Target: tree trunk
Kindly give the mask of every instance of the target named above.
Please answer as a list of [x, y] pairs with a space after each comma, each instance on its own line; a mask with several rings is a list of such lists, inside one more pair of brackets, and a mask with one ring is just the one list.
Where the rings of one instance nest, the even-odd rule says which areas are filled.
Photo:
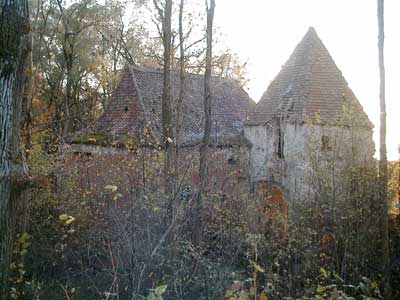
[[165, 192], [168, 198], [168, 208], [171, 215], [172, 209], [172, 198], [174, 183], [173, 164], [174, 148], [172, 120], [171, 87], [171, 70], [170, 72], [171, 64], [171, 26], [172, 4], [172, 0], [166, 0], [163, 16], [163, 35], [164, 57], [163, 85], [162, 104], [162, 114], [163, 136], [163, 142], [165, 147], [164, 164]]
[[179, 24], [180, 56], [179, 60], [180, 70], [180, 85], [179, 96], [178, 101], [176, 107], [176, 132], [175, 155], [175, 173], [177, 176], [179, 169], [179, 148], [181, 143], [182, 133], [182, 123], [183, 119], [182, 112], [183, 104], [185, 89], [185, 58], [184, 47], [183, 24], [183, 12], [184, 4], [185, 0], [181, 0], [179, 8]]
[[207, 21], [207, 32], [206, 67], [204, 81], [204, 108], [205, 118], [204, 133], [202, 143], [200, 147], [200, 165], [199, 167], [200, 183], [199, 189], [196, 198], [196, 211], [195, 215], [196, 219], [194, 223], [193, 234], [193, 240], [194, 244], [200, 244], [202, 237], [202, 231], [203, 223], [202, 219], [203, 211], [202, 195], [206, 186], [208, 174], [208, 151], [211, 137], [212, 121], [212, 116], [211, 112], [212, 102], [211, 104], [212, 97], [211, 82], [212, 60], [213, 24], [215, 5], [215, 0], [210, 0], [210, 5], [206, 1]]
[[70, 112], [70, 108], [72, 96], [72, 74], [73, 58], [72, 53], [68, 53], [67, 51], [72, 51], [72, 44], [70, 44], [69, 49], [70, 50], [64, 50], [64, 54], [66, 62], [66, 91], [64, 95], [64, 108], [63, 106], [64, 111], [63, 132], [62, 136], [63, 140], [65, 140], [67, 136], [70, 129], [70, 119], [71, 115]]
[[22, 154], [19, 147], [19, 130], [21, 117], [22, 101], [26, 59], [30, 50], [30, 27], [28, 11], [28, 2], [24, 0], [1, 0], [0, 39], [0, 153], [0, 276], [0, 299], [7, 299], [8, 289], [8, 277], [15, 223], [15, 213], [16, 203], [27, 180], [27, 173]]
[[65, 63], [66, 75], [66, 90], [63, 97], [63, 110], [62, 133], [62, 139], [65, 140], [68, 134], [70, 125], [70, 105], [72, 90], [72, 77], [73, 57], [73, 53], [74, 43], [69, 39], [73, 38], [73, 34], [69, 29], [68, 22], [66, 21], [66, 17], [64, 13], [64, 9], [63, 4], [61, 0], [57, 0], [57, 4], [61, 14], [61, 20], [63, 25], [64, 33], [62, 48]]
[[378, 0], [378, 25], [379, 33], [378, 37], [379, 59], [380, 83], [380, 153], [379, 174], [381, 182], [381, 188], [380, 199], [382, 206], [382, 211], [381, 209], [382, 216], [381, 220], [382, 224], [382, 264], [384, 276], [384, 299], [391, 299], [390, 272], [390, 255], [389, 246], [388, 213], [387, 188], [388, 181], [387, 168], [386, 143], [386, 114], [385, 91], [385, 78], [384, 55], [384, 0]]
[[[25, 77], [24, 90], [22, 104], [22, 121], [23, 141], [26, 151], [26, 156], [28, 159], [29, 151], [32, 146], [32, 109], [33, 91], [34, 77], [32, 52], [31, 50], [28, 54], [25, 71]], [[29, 42], [31, 46], [33, 43], [31, 34]]]

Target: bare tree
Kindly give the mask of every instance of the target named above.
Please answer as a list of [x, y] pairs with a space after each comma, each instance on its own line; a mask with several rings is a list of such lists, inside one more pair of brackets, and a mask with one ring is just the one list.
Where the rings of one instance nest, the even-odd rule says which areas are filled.
[[30, 28], [28, 5], [27, 0], [0, 0], [0, 12], [1, 16], [0, 23], [0, 133], [0, 250], [0, 299], [7, 299], [9, 281], [8, 277], [15, 223], [16, 219], [15, 214], [16, 204], [27, 181], [27, 173], [22, 154], [19, 147], [19, 131], [21, 115], [26, 60], [31, 49]]
[[206, 0], [207, 22], [207, 30], [206, 34], [207, 38], [206, 61], [206, 64], [204, 80], [204, 110], [205, 116], [204, 133], [202, 143], [200, 147], [200, 165], [199, 169], [200, 177], [200, 184], [196, 199], [196, 219], [193, 230], [193, 240], [196, 245], [201, 241], [202, 231], [202, 194], [206, 186], [208, 170], [208, 150], [211, 138], [212, 118], [211, 109], [212, 105], [211, 101], [212, 97], [211, 81], [212, 57], [213, 24], [215, 5], [215, 0], [210, 0], [210, 3]]
[[381, 183], [382, 225], [382, 259], [384, 275], [384, 299], [391, 299], [390, 276], [390, 263], [388, 227], [388, 214], [387, 191], [387, 186], [388, 182], [387, 171], [386, 140], [386, 114], [385, 91], [385, 78], [384, 55], [384, 0], [378, 0], [378, 28], [379, 32], [378, 37], [379, 59], [380, 83], [380, 155], [379, 172]]
[[157, 10], [162, 23], [162, 36], [164, 52], [163, 53], [163, 82], [162, 105], [162, 111], [163, 143], [165, 151], [164, 152], [164, 167], [165, 191], [168, 197], [168, 204], [170, 217], [172, 217], [172, 196], [174, 187], [173, 158], [175, 153], [174, 148], [172, 118], [172, 106], [171, 83], [171, 65], [172, 35], [171, 23], [172, 9], [172, 0], [165, 0], [164, 8], [161, 8], [157, 0], [152, 0]]
[[180, 40], [179, 48], [179, 52], [180, 80], [179, 98], [176, 107], [176, 139], [175, 170], [175, 174], [178, 174], [179, 154], [179, 149], [181, 141], [182, 131], [182, 118], [183, 118], [182, 114], [183, 104], [185, 89], [185, 52], [184, 45], [183, 22], [183, 14], [184, 4], [185, 0], [181, 0], [179, 7], [179, 42]]
[[62, 40], [63, 68], [65, 71], [65, 88], [63, 108], [64, 117], [63, 122], [63, 138], [66, 138], [71, 126], [71, 122], [74, 118], [72, 117], [71, 108], [77, 97], [76, 92], [74, 89], [74, 85], [77, 80], [74, 76], [74, 69], [78, 56], [77, 52], [79, 51], [78, 46], [77, 39], [83, 32], [96, 25], [98, 21], [96, 18], [85, 23], [82, 21], [86, 15], [90, 14], [89, 9], [90, 5], [90, 1], [82, 1], [74, 6], [72, 6], [68, 9], [63, 6], [63, 1], [56, 0], [59, 9], [63, 31], [62, 32]]

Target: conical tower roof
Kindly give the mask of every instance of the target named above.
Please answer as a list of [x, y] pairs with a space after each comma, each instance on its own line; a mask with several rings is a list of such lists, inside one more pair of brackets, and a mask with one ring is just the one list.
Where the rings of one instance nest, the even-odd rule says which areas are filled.
[[308, 31], [283, 67], [248, 117], [247, 125], [261, 125], [269, 122], [274, 118], [282, 118], [292, 123], [300, 123], [317, 118], [321, 122], [327, 124], [336, 124], [345, 111], [350, 111], [351, 116], [364, 126], [373, 127], [362, 107], [352, 91], [324, 45], [318, 36], [314, 28], [310, 27]]

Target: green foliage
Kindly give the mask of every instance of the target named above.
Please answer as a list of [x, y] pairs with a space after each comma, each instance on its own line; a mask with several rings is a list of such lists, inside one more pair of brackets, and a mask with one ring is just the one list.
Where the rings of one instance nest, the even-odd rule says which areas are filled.
[[71, 142], [78, 144], [88, 144], [105, 145], [109, 145], [110, 143], [106, 136], [107, 135], [102, 134], [97, 132], [98, 133], [90, 132], [92, 133], [84, 134], [80, 134], [75, 137]]
[[397, 216], [400, 212], [400, 191], [399, 193], [400, 185], [399, 187], [400, 181], [400, 174], [399, 176], [400, 168], [400, 162], [393, 161], [395, 162], [388, 162], [388, 196], [390, 203], [389, 207], [392, 214], [397, 214]]
[[355, 285], [345, 284], [345, 281], [341, 278], [335, 272], [331, 272], [321, 268], [321, 274], [319, 277], [319, 282], [311, 296], [304, 297], [307, 299], [311, 299], [320, 300], [327, 299], [350, 300], [373, 300], [384, 299], [381, 295], [378, 287], [378, 283], [369, 279], [365, 277], [362, 277], [360, 282]]
[[151, 289], [146, 299], [147, 300], [163, 300], [163, 295], [165, 292], [167, 288], [167, 285], [161, 285], [152, 290]]

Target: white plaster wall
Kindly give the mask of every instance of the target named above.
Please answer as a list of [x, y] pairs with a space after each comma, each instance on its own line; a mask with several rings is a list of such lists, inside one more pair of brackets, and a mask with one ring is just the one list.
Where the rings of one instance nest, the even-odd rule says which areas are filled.
[[[285, 191], [290, 201], [302, 201], [313, 200], [315, 188], [314, 184], [315, 166], [317, 161], [317, 167], [321, 167], [326, 161], [335, 160], [337, 172], [346, 167], [357, 165], [372, 166], [375, 147], [372, 137], [372, 131], [364, 128], [355, 128], [311, 125], [305, 124], [286, 124], [281, 128], [284, 132], [284, 159], [279, 159], [274, 153], [274, 140], [272, 128], [267, 126], [245, 126], [245, 135], [253, 144], [250, 154], [250, 173], [252, 182], [264, 180], [271, 181], [280, 185]], [[328, 136], [332, 150], [321, 151], [321, 136]]]
[[273, 149], [272, 128], [265, 126], [245, 126], [244, 131], [245, 137], [252, 143], [252, 147], [250, 151], [250, 177], [253, 182], [258, 181], [267, 180], [267, 163], [272, 159]]
[[[305, 135], [308, 143], [315, 144], [321, 142], [322, 136], [328, 136], [332, 150], [323, 152], [320, 155], [335, 155], [343, 162], [349, 159], [352, 159], [354, 163], [360, 164], [367, 161], [370, 163], [375, 153], [375, 145], [372, 137], [373, 131], [365, 128], [352, 128], [344, 127], [322, 126], [307, 126]], [[318, 145], [311, 145], [314, 147]]]
[[[327, 169], [324, 173], [324, 167], [328, 164], [331, 171], [334, 163], [334, 171], [337, 176], [345, 169], [354, 166], [373, 167], [373, 156], [375, 152], [375, 146], [372, 137], [372, 131], [364, 128], [356, 128], [325, 126], [287, 124], [285, 131], [285, 158], [287, 170], [287, 176], [283, 177], [282, 184], [287, 190], [289, 194], [289, 199], [309, 200], [313, 200], [315, 189], [315, 180], [316, 168], [318, 170], [327, 176], [333, 176]], [[329, 139], [330, 150], [322, 150], [322, 136], [327, 136]]]
[[309, 167], [305, 150], [306, 140], [306, 129], [304, 125], [292, 124], [286, 124], [284, 131], [284, 151], [286, 174], [282, 178], [281, 184], [286, 190], [288, 194], [288, 199], [293, 200], [298, 198], [309, 197], [310, 192], [310, 188], [307, 182], [307, 174]]

